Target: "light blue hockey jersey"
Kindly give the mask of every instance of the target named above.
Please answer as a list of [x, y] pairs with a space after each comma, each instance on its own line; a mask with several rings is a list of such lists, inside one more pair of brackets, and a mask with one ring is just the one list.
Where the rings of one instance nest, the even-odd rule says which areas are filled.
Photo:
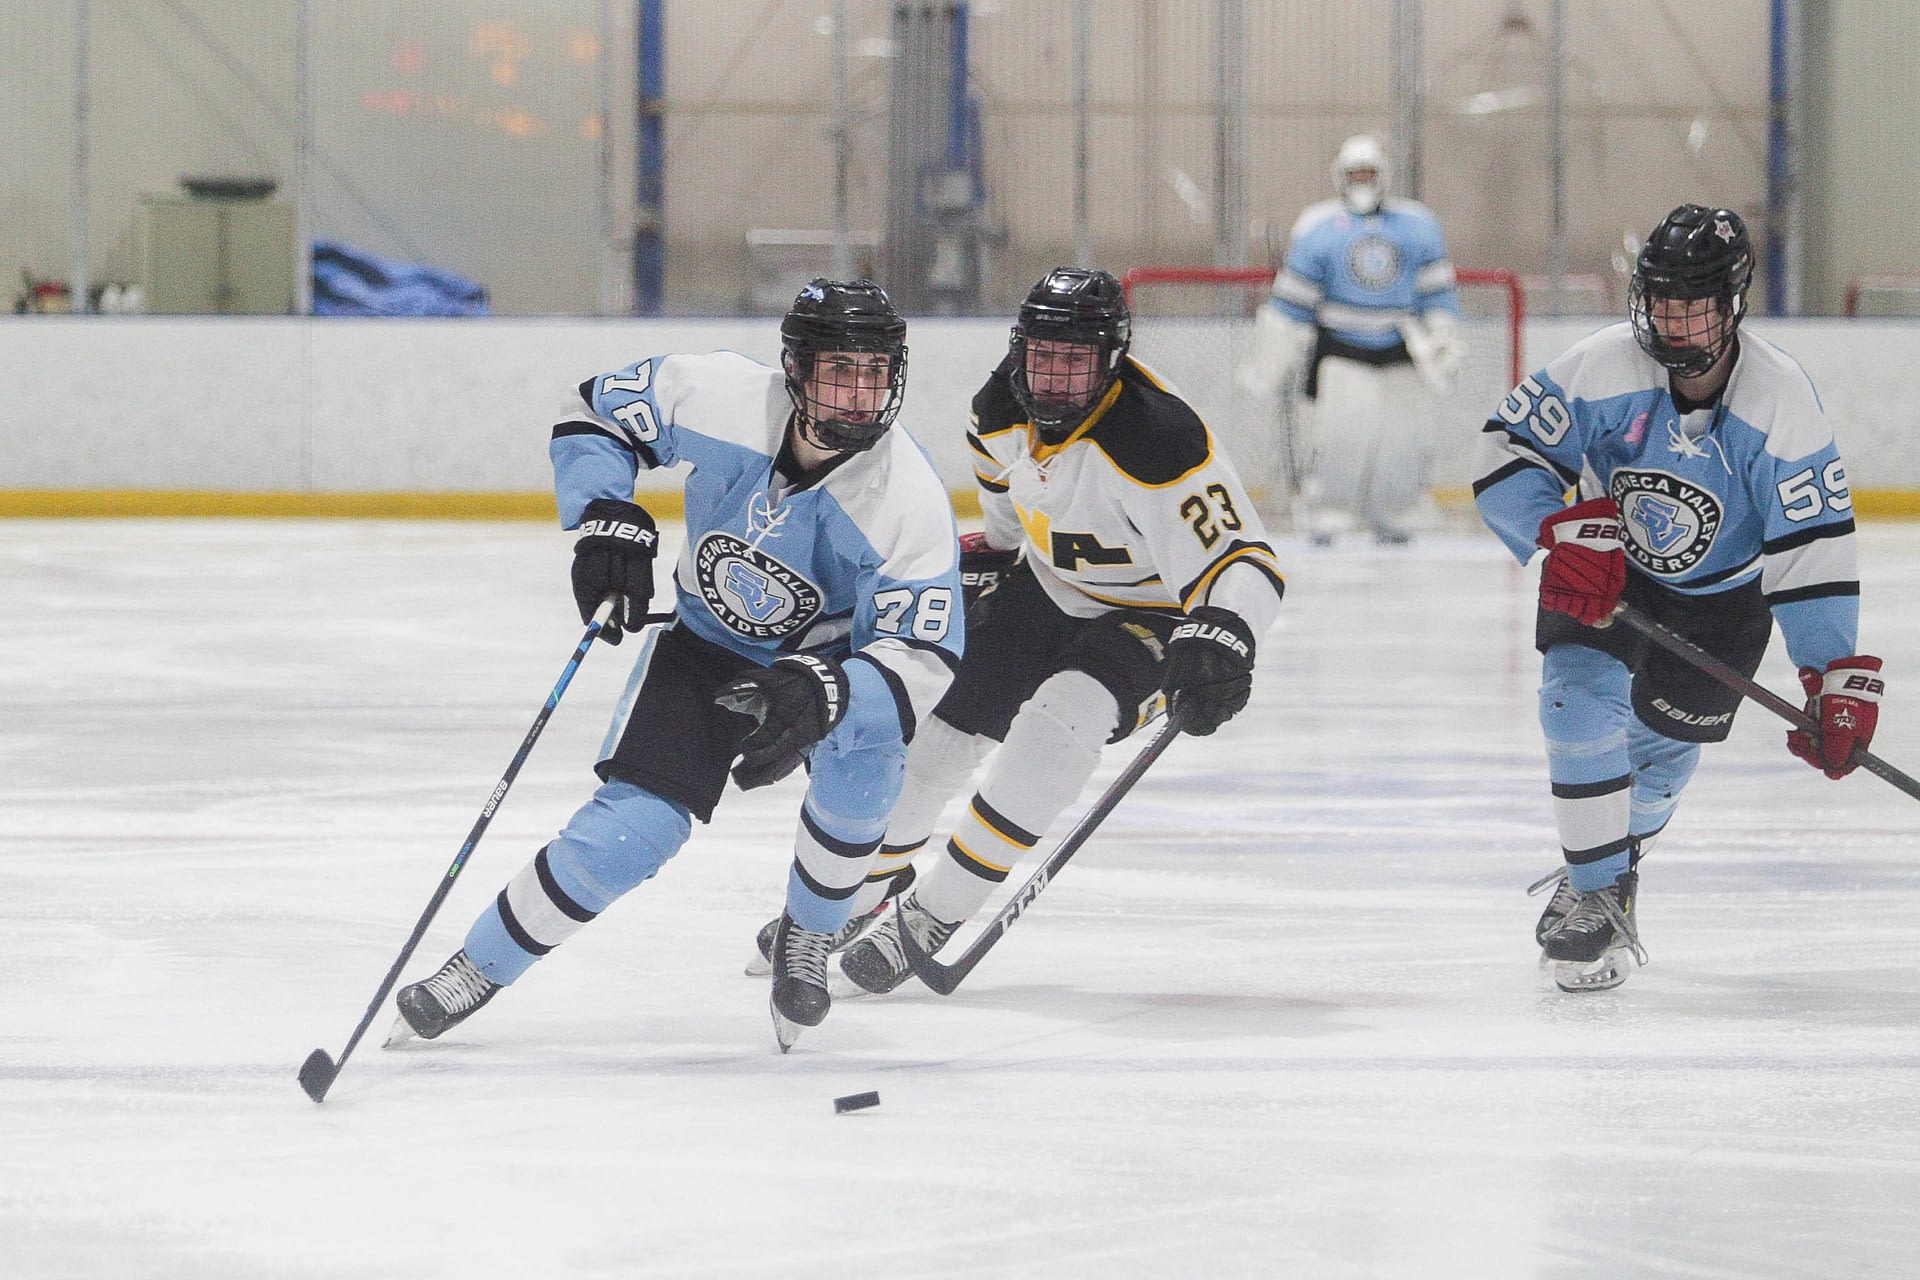
[[927, 455], [904, 429], [889, 430], [872, 450], [851, 454], [801, 488], [774, 471], [791, 410], [782, 372], [734, 353], [653, 356], [581, 384], [573, 412], [554, 427], [551, 450], [561, 524], [576, 528], [588, 503], [601, 497], [632, 501], [638, 469], [689, 463], [685, 492], [686, 546], [675, 571], [678, 623], [703, 638], [761, 663], [801, 650], [848, 660], [852, 716], [879, 697], [890, 698], [906, 739], [946, 691], [964, 643], [956, 531], [950, 500]]
[[1291, 320], [1319, 324], [1340, 341], [1368, 350], [1383, 350], [1401, 341], [1400, 322], [1435, 309], [1459, 314], [1454, 272], [1438, 221], [1426, 207], [1415, 201], [1389, 198], [1374, 215], [1355, 215], [1338, 198], [1309, 206], [1299, 217], [1291, 233], [1286, 263], [1273, 282], [1271, 304]]
[[1527, 379], [1502, 403], [1484, 430], [1474, 493], [1483, 519], [1523, 563], [1533, 556], [1539, 524], [1577, 484], [1581, 499], [1610, 495], [1622, 506], [1629, 568], [1685, 594], [1707, 594], [1749, 583], [1757, 576], [1795, 664], [1817, 668], [1856, 652], [1859, 590], [1851, 499], [1843, 464], [1813, 386], [1797, 362], [1766, 340], [1744, 332], [1729, 381], [1716, 403], [1684, 413], [1674, 404], [1667, 371], [1640, 349], [1627, 322], [1591, 335]]

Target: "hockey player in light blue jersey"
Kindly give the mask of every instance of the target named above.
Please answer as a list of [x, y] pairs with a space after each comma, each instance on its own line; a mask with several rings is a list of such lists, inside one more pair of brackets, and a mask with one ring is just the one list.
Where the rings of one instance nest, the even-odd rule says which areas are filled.
[[1753, 260], [1747, 231], [1732, 211], [1686, 204], [1670, 213], [1646, 239], [1632, 280], [1629, 321], [1596, 332], [1520, 384], [1486, 425], [1474, 494], [1485, 522], [1523, 563], [1544, 548], [1535, 644], [1544, 655], [1540, 707], [1564, 866], [1535, 887], [1555, 889], [1536, 930], [1544, 962], [1562, 990], [1581, 992], [1616, 988], [1644, 957], [1635, 920], [1638, 863], [1669, 822], [1704, 744], [1728, 737], [1740, 696], [1622, 626], [1608, 626], [1616, 603], [1625, 600], [1749, 677], [1757, 670], [1777, 621], [1820, 734], [1788, 733], [1788, 749], [1836, 779], [1849, 771], [1852, 748], [1871, 742], [1883, 687], [1879, 659], [1857, 654], [1858, 587], [1851, 499], [1843, 464], [1813, 388], [1799, 364], [1771, 343], [1739, 332]]
[[1300, 495], [1315, 542], [1330, 543], [1334, 534], [1358, 522], [1383, 542], [1405, 542], [1404, 518], [1427, 492], [1433, 460], [1434, 393], [1450, 390], [1462, 359], [1454, 275], [1440, 225], [1430, 209], [1412, 200], [1388, 198], [1390, 163], [1380, 140], [1364, 134], [1344, 143], [1332, 167], [1339, 198], [1311, 205], [1298, 217], [1268, 305], [1258, 312], [1251, 353], [1238, 378], [1255, 397], [1284, 396], [1284, 418], [1309, 439], [1289, 442], [1295, 456], [1310, 456]]
[[619, 600], [607, 640], [645, 625], [656, 540], [653, 519], [633, 499], [638, 471], [685, 462], [686, 546], [676, 569], [673, 625], [641, 631], [641, 650], [596, 769], [603, 785], [473, 924], [463, 947], [436, 974], [399, 992], [395, 1036], [433, 1038], [463, 1020], [624, 893], [655, 875], [689, 837], [693, 818], [709, 821], [730, 773], [743, 789], [771, 784], [806, 762], [809, 772], [774, 950], [770, 1011], [782, 1051], [828, 1014], [827, 941], [844, 924], [902, 784], [907, 741], [945, 691], [963, 646], [957, 534], [947, 493], [925, 453], [905, 432], [891, 430], [906, 382], [905, 324], [878, 285], [814, 280], [782, 321], [783, 369], [772, 369], [733, 353], [655, 356], [584, 382], [550, 444], [562, 523], [578, 531], [572, 585], [583, 620], [611, 596]]

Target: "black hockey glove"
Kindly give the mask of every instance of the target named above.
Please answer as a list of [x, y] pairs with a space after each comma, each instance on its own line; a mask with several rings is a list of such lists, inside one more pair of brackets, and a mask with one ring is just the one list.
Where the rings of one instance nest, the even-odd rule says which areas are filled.
[[1013, 568], [1018, 555], [1018, 551], [997, 549], [987, 544], [985, 533], [969, 532], [959, 538], [959, 565], [964, 607], [969, 609], [979, 597], [994, 589]]
[[743, 791], [765, 786], [788, 776], [844, 716], [849, 696], [848, 680], [838, 663], [828, 659], [806, 655], [792, 655], [778, 659], [767, 668], [738, 677], [720, 691], [713, 700], [723, 708], [752, 718], [754, 725], [740, 742], [741, 757], [731, 773]]
[[642, 508], [632, 502], [603, 498], [588, 503], [577, 529], [581, 536], [575, 543], [571, 577], [573, 591], [583, 624], [588, 621], [610, 595], [621, 599], [600, 635], [608, 644], [619, 644], [625, 630], [638, 630], [643, 624], [653, 592], [653, 568], [658, 538], [653, 518]]
[[1245, 707], [1250, 699], [1255, 642], [1244, 620], [1229, 610], [1205, 605], [1191, 611], [1184, 622], [1177, 626], [1168, 645], [1162, 684], [1172, 713], [1185, 713], [1184, 731], [1197, 735], [1209, 735]]

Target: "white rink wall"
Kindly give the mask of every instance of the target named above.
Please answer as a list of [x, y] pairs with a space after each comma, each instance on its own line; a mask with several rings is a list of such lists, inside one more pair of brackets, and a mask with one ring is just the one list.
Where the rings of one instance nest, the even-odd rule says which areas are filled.
[[[259, 493], [534, 493], [548, 489], [547, 430], [571, 385], [647, 354], [730, 348], [769, 362], [779, 350], [776, 320], [306, 320], [291, 318], [0, 318], [0, 490], [139, 490]], [[1821, 392], [1858, 491], [1920, 491], [1920, 323], [1826, 319], [1749, 323], [1800, 358]], [[951, 489], [972, 489], [963, 436], [970, 396], [1005, 350], [1007, 319], [910, 319], [910, 382], [902, 422], [929, 448]], [[1587, 318], [1529, 324], [1525, 364], [1534, 368], [1601, 323]], [[1444, 451], [1442, 484], [1464, 483], [1460, 451]], [[663, 474], [642, 484], [677, 490], [678, 477]]]

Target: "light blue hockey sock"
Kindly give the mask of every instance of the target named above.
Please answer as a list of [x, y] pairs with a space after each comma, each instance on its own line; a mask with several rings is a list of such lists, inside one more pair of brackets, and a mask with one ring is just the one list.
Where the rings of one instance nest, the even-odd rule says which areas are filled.
[[1629, 730], [1629, 751], [1634, 764], [1631, 829], [1636, 840], [1652, 837], [1666, 826], [1694, 772], [1700, 756], [1701, 744], [1682, 742], [1660, 735], [1636, 720]]
[[1599, 651], [1575, 644], [1552, 647], [1544, 657], [1539, 709], [1547, 751], [1555, 812], [1569, 883], [1577, 890], [1590, 891], [1610, 885], [1629, 868], [1632, 774], [1628, 745], [1631, 675], [1623, 663]]
[[816, 932], [836, 932], [850, 918], [853, 902], [884, 836], [889, 816], [904, 782], [906, 750], [897, 737], [872, 736], [867, 745], [856, 745], [855, 735], [834, 734], [814, 749], [809, 790], [802, 808], [787, 888], [786, 911], [801, 928]]
[[490, 980], [503, 985], [512, 983], [535, 962], [597, 916], [618, 897], [655, 875], [689, 837], [692, 822], [687, 810], [632, 784], [617, 781], [603, 784], [560, 833], [504, 889], [472, 925], [464, 945], [469, 958]]

